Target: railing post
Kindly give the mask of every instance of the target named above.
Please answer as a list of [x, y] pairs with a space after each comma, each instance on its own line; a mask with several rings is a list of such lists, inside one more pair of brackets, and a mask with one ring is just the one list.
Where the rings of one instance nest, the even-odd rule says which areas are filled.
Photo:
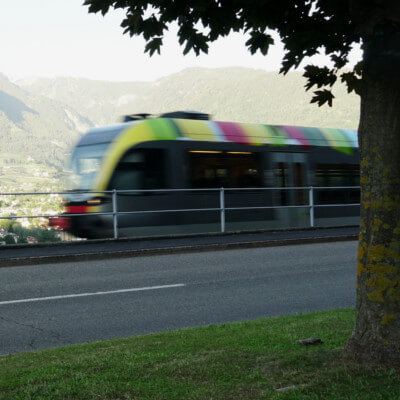
[[113, 225], [114, 235], [114, 239], [118, 239], [118, 220], [117, 201], [117, 193], [116, 189], [113, 189], [112, 199], [113, 213]]
[[220, 189], [220, 216], [221, 232], [224, 233], [225, 231], [225, 202], [224, 193], [224, 189], [222, 186]]
[[314, 194], [313, 187], [310, 187], [309, 192], [309, 199], [310, 217], [310, 227], [314, 227]]

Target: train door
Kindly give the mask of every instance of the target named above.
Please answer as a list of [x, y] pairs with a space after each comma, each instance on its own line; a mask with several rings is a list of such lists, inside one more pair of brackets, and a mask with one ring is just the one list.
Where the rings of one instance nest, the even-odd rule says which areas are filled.
[[153, 212], [156, 210], [161, 210], [168, 209], [168, 195], [164, 192], [157, 191], [156, 189], [162, 189], [166, 187], [167, 175], [168, 171], [166, 167], [166, 150], [161, 148], [133, 148], [125, 154], [119, 162], [115, 169], [107, 189], [110, 190], [116, 189], [118, 191], [117, 198], [117, 210], [122, 213], [127, 212], [118, 218], [118, 225], [121, 236], [140, 235], [149, 235], [160, 234], [161, 230], [160, 226], [169, 225], [171, 216], [170, 214]]
[[[308, 165], [307, 154], [294, 152], [273, 152], [271, 155], [273, 178], [273, 186], [284, 188], [299, 188], [308, 186]], [[308, 201], [308, 195], [307, 190], [291, 189], [279, 189], [274, 192], [274, 205], [281, 208], [275, 208], [275, 214], [277, 223], [277, 227], [300, 227], [307, 226], [308, 218], [307, 219], [308, 212], [307, 208], [283, 208], [283, 206], [296, 206], [307, 205]]]
[[254, 151], [250, 148], [237, 146], [229, 148], [211, 144], [191, 144], [190, 148], [186, 148], [185, 159], [187, 188], [200, 189], [200, 191], [186, 192], [184, 195], [186, 204], [191, 205], [185, 208], [193, 208], [198, 209], [211, 208], [215, 211], [189, 213], [185, 216], [189, 219], [185, 222], [193, 228], [208, 231], [220, 231], [221, 227], [219, 207], [220, 203], [220, 189], [224, 187], [224, 204], [226, 209], [235, 209], [225, 211], [225, 229], [229, 231], [260, 228], [264, 223], [266, 211], [260, 210], [238, 209], [249, 207], [258, 207], [264, 205], [264, 193], [256, 188], [262, 187], [263, 179], [263, 173], [261, 152]]

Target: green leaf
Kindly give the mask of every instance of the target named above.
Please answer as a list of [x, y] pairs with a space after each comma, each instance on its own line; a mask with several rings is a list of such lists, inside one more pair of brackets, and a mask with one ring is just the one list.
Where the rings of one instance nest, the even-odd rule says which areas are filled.
[[258, 50], [259, 51], [264, 55], [268, 54], [269, 46], [274, 44], [274, 39], [268, 34], [263, 33], [258, 31], [252, 31], [250, 34], [250, 39], [245, 43], [246, 45], [249, 49], [251, 53], [251, 54], [255, 54]]
[[337, 77], [333, 70], [328, 69], [330, 68], [324, 67], [322, 68], [314, 65], [310, 65], [305, 67], [305, 71], [303, 75], [307, 80], [307, 84], [305, 86], [307, 90], [311, 89], [314, 85], [320, 88], [324, 86], [328, 86], [332, 87], [336, 81]]
[[354, 91], [355, 93], [360, 95], [361, 91], [361, 79], [357, 77], [355, 73], [353, 72], [346, 72], [348, 73], [343, 73], [341, 76], [341, 81], [346, 84], [348, 93], [350, 93]]
[[151, 56], [157, 51], [158, 54], [160, 54], [160, 50], [162, 45], [162, 38], [155, 38], [146, 43], [145, 52], [148, 52], [150, 55]]
[[317, 103], [319, 107], [327, 103], [331, 108], [334, 96], [331, 91], [330, 91], [326, 89], [323, 90], [316, 91], [314, 92], [315, 96], [311, 99], [311, 103]]

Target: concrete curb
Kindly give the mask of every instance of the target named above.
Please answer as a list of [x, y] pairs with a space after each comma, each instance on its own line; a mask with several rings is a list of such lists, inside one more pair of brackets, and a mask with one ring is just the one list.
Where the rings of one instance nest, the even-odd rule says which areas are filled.
[[283, 232], [292, 232], [301, 231], [310, 232], [320, 230], [325, 230], [325, 231], [337, 229], [357, 228], [357, 225], [341, 225], [337, 226], [321, 226], [315, 227], [295, 228], [273, 229], [241, 230], [237, 231], [221, 232], [191, 233], [181, 234], [161, 235], [149, 236], [124, 237], [116, 239], [112, 238], [82, 240], [46, 243], [26, 244], [17, 244], [1, 246], [0, 250], [3, 249], [33, 248], [54, 247], [70, 247], [95, 244], [103, 243], [105, 244], [119, 242], [139, 242], [144, 240], [149, 241], [166, 240], [173, 239], [190, 238], [213, 237], [222, 237], [252, 234]]
[[334, 236], [288, 239], [270, 240], [246, 242], [210, 244], [187, 246], [167, 247], [148, 249], [122, 250], [118, 251], [109, 251], [92, 253], [70, 254], [51, 256], [21, 257], [0, 260], [0, 268], [5, 267], [55, 263], [89, 261], [92, 260], [106, 259], [136, 257], [197, 252], [224, 250], [282, 246], [289, 245], [295, 245], [330, 242], [358, 240], [358, 235], [343, 235], [339, 236]]

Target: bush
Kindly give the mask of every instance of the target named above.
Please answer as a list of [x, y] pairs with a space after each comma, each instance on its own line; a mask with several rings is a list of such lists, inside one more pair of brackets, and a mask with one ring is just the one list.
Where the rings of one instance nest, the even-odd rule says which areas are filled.
[[60, 238], [58, 238], [55, 231], [44, 229], [45, 230], [40, 230], [37, 237], [39, 242], [56, 242], [60, 241]]
[[11, 235], [7, 235], [3, 238], [6, 244], [16, 244], [16, 243], [13, 236]]
[[4, 219], [0, 220], [0, 229], [5, 229], [3, 230], [9, 231], [9, 227], [10, 228], [12, 224], [12, 220], [11, 220]]

